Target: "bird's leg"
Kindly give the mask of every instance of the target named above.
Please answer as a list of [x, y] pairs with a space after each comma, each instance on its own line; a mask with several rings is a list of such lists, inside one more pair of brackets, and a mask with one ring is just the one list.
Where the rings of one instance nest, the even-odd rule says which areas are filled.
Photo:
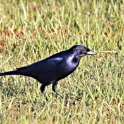
[[47, 102], [48, 100], [48, 98], [46, 96], [45, 89], [46, 85], [42, 85], [40, 88], [40, 89], [42, 93], [46, 99]]
[[56, 91], [56, 89], [58, 82], [54, 82], [52, 86], [52, 90], [63, 99], [64, 98], [63, 95], [62, 95]]
[[[52, 86], [52, 90], [63, 99], [64, 99], [63, 95], [62, 95], [56, 91], [56, 89], [58, 82], [54, 82]], [[67, 98], [65, 98], [65, 104], [66, 106], [69, 102]]]

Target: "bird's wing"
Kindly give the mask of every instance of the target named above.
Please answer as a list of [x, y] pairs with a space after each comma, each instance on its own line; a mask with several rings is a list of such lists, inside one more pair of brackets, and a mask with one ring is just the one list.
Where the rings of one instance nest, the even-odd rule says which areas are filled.
[[18, 73], [24, 75], [30, 75], [28, 76], [33, 75], [37, 75], [37, 74], [46, 72], [50, 71], [54, 70], [53, 71], [57, 69], [59, 67], [57, 67], [59, 63], [63, 61], [63, 58], [59, 57], [53, 58], [52, 57], [44, 60], [42, 60], [28, 66], [20, 68], [17, 68]]

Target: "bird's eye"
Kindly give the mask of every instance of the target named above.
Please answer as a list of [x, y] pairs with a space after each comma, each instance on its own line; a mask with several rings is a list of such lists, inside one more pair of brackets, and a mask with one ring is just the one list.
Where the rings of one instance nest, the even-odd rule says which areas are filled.
[[82, 53], [86, 53], [87, 51], [84, 49], [82, 49]]

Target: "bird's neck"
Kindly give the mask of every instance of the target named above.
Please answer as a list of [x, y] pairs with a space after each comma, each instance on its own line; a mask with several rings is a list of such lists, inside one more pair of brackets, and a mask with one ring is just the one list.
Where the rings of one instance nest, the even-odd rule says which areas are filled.
[[77, 63], [79, 63], [80, 59], [81, 58], [75, 57], [72, 59], [72, 62]]

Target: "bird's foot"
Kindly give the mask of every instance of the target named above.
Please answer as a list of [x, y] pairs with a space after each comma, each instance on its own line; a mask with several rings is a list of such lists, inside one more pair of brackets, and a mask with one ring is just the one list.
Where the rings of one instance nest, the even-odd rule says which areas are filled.
[[48, 101], [48, 99], [45, 93], [46, 92], [43, 92], [44, 98], [45, 96], [46, 101]]
[[62, 99], [64, 98], [63, 95], [57, 92], [56, 91], [56, 95], [60, 96]]

